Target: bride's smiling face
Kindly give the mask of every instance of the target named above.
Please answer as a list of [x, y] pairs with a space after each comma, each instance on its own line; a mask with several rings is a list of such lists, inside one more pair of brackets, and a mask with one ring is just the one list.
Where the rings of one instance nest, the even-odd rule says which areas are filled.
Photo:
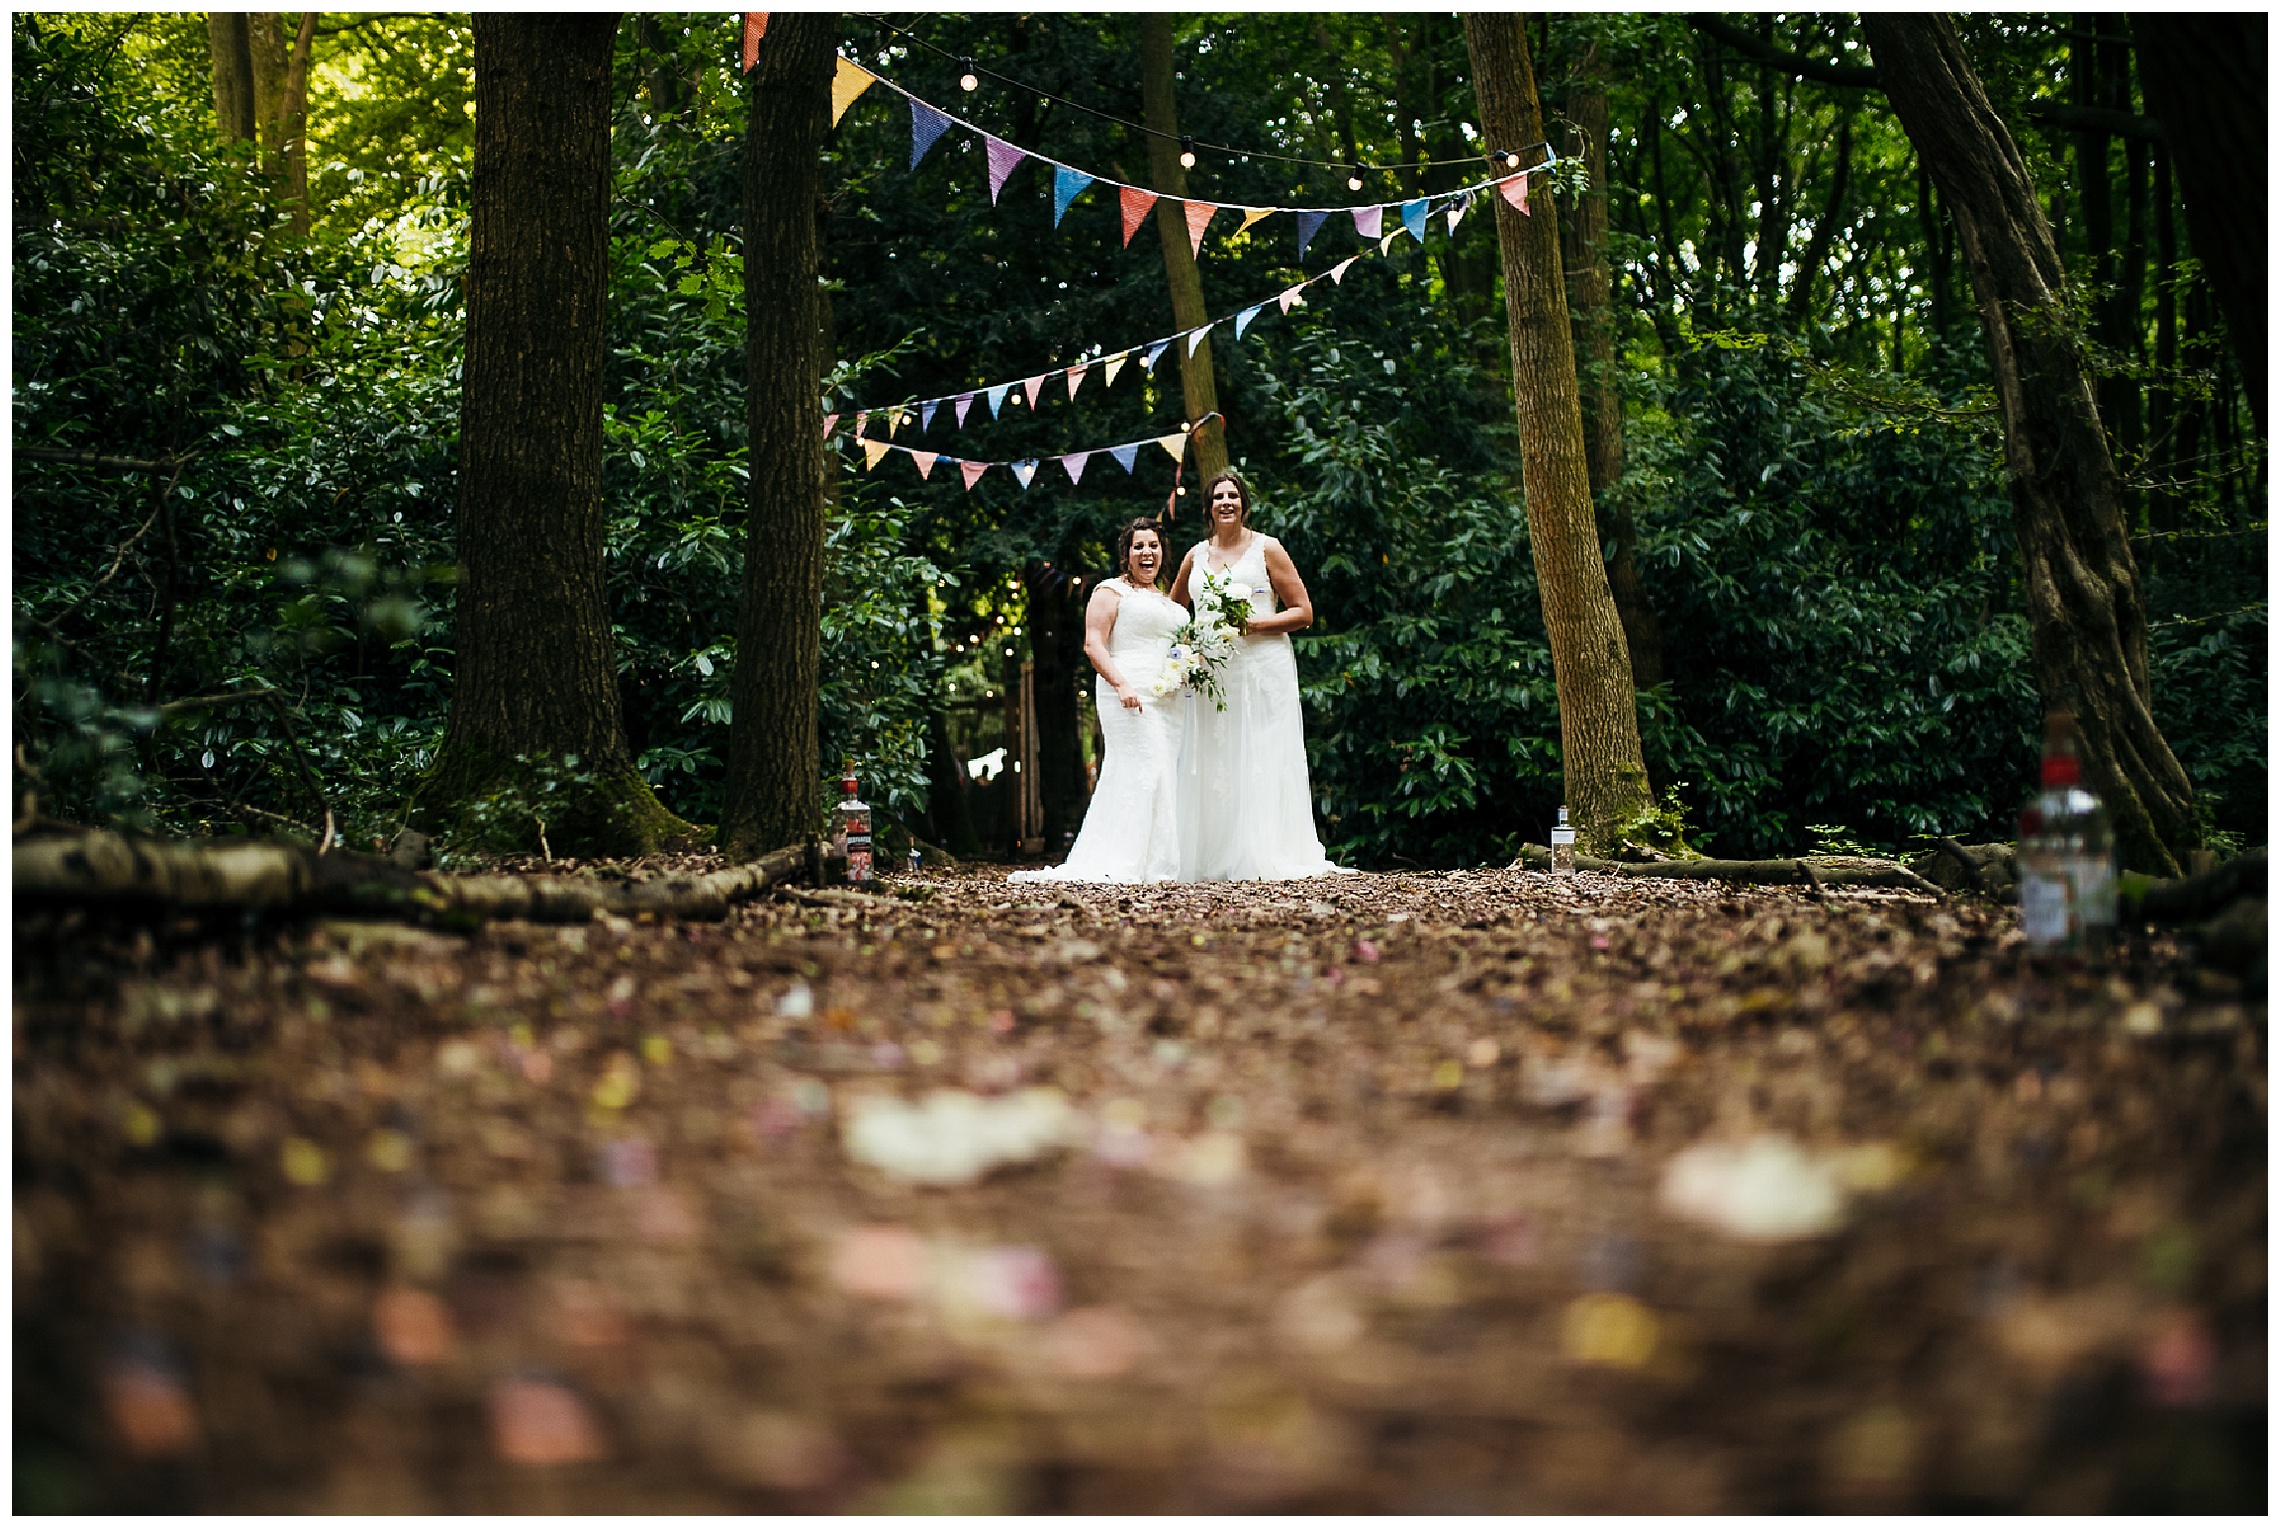
[[1213, 487], [1209, 509], [1215, 528], [1225, 530], [1240, 528], [1244, 519], [1244, 508], [1241, 490], [1232, 481], [1222, 480]]
[[1154, 585], [1164, 558], [1160, 539], [1155, 532], [1143, 530], [1135, 533], [1132, 539], [1124, 572], [1131, 581], [1144, 587]]

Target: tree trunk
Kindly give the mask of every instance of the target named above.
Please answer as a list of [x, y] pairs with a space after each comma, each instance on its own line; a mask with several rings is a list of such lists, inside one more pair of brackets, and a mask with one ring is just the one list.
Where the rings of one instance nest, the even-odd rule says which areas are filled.
[[1065, 834], [1072, 836], [1081, 826], [1089, 803], [1083, 764], [1078, 693], [1081, 671], [1090, 672], [1081, 655], [1081, 612], [1070, 603], [1080, 585], [1050, 565], [1030, 563], [1023, 570], [1032, 653], [1040, 795], [1048, 855], [1059, 853]]
[[[1557, 209], [1548, 185], [1532, 187], [1526, 216], [1500, 194], [1493, 196], [1502, 257], [1530, 543], [1555, 668], [1567, 801], [1577, 825], [1579, 845], [1594, 852], [1612, 848], [1629, 823], [1653, 805], [1643, 764], [1630, 659], [1596, 534], [1561, 259]], [[1491, 150], [1517, 150], [1543, 139], [1542, 119], [1521, 16], [1472, 13], [1464, 21], [1482, 126]]]
[[292, 207], [292, 231], [306, 238], [312, 227], [307, 170], [307, 94], [315, 27], [318, 13], [302, 13], [287, 67], [277, 138], [282, 151], [285, 190]]
[[751, 478], [750, 526], [738, 624], [738, 652], [722, 837], [733, 856], [796, 840], [818, 829], [822, 807], [818, 700], [828, 457], [821, 435], [822, 328], [819, 215], [823, 194], [822, 150], [828, 133], [837, 23], [833, 13], [784, 13], [774, 18], [751, 76], [743, 187]]
[[2154, 488], [2147, 503], [2150, 528], [2158, 533], [2178, 530], [2182, 497], [2173, 486], [2179, 470], [2177, 394], [2172, 384], [2179, 358], [2175, 285], [2177, 254], [2169, 146], [2153, 144], [2153, 213], [2156, 267], [2154, 366], [2157, 378], [2149, 393], [2149, 422]]
[[934, 841], [962, 859], [977, 856], [983, 851], [975, 829], [965, 760], [958, 754], [947, 724], [947, 712], [938, 705], [930, 716], [928, 746], [929, 784], [928, 817]]
[[635, 17], [636, 37], [648, 57], [644, 60], [644, 74], [654, 114], [659, 117], [684, 111], [690, 103], [688, 83], [677, 69], [680, 61], [675, 37], [656, 15], [642, 14]]
[[294, 208], [294, 230], [305, 235], [308, 230], [305, 138], [307, 75], [317, 13], [301, 13], [289, 42], [285, 27], [286, 13], [250, 13], [246, 15], [253, 108], [265, 171], [282, 185]]
[[2266, 81], [2267, 18], [2260, 12], [2134, 14], [2132, 20], [2141, 88], [2148, 112], [2162, 122], [2184, 206], [2193, 253], [2201, 260], [2226, 318], [2234, 353], [2260, 429], [2266, 418]]
[[291, 52], [280, 13], [247, 13], [247, 22], [254, 112], [264, 168], [274, 178], [283, 173], [278, 126], [283, 106]]
[[254, 75], [247, 13], [207, 13], [218, 137], [225, 142], [253, 141], [257, 134], [254, 99]]
[[1991, 105], [1951, 25], [1938, 16], [1872, 12], [1864, 17], [1880, 79], [1919, 156], [1931, 165], [1958, 230], [1982, 317], [2005, 424], [2006, 464], [2023, 564], [2037, 677], [2046, 708], [2071, 708], [2082, 723], [2087, 781], [2107, 801], [2125, 866], [2171, 876], [2194, 838], [2191, 783], [2162, 737], [2150, 709], [2145, 608], [2122, 514], [2121, 486], [2097, 415], [2089, 367], [2060, 295], [2062, 267], [2019, 151]]
[[[1209, 320], [1185, 215], [1186, 173], [1181, 163], [1174, 89], [1174, 64], [1170, 14], [1150, 11], [1140, 16], [1142, 87], [1152, 187], [1162, 194], [1156, 212], [1175, 324], [1183, 331]], [[1210, 341], [1207, 335], [1191, 354], [1184, 341], [1174, 345], [1180, 360], [1186, 419], [1191, 423], [1219, 410]], [[1189, 448], [1199, 484], [1229, 465], [1224, 421], [1199, 432]]]
[[623, 737], [611, 630], [604, 602], [604, 511], [601, 488], [610, 150], [610, 64], [615, 15], [478, 14], [474, 22], [477, 104], [461, 410], [456, 678], [446, 736], [418, 803], [418, 816], [457, 837], [508, 850], [549, 846], [554, 853], [603, 854], [649, 851], [689, 830], [660, 805], [635, 769]]
[[1574, 347], [1580, 360], [1579, 385], [1587, 464], [1611, 590], [1626, 638], [1634, 682], [1640, 688], [1651, 688], [1662, 681], [1661, 634], [1637, 570], [1635, 522], [1628, 501], [1614, 491], [1624, 473], [1624, 421], [1615, 341], [1611, 278], [1605, 243], [1608, 225], [1607, 161], [1608, 115], [1606, 58], [1595, 41], [1578, 62], [1566, 101], [1567, 117], [1581, 137], [1589, 187], [1561, 229]]

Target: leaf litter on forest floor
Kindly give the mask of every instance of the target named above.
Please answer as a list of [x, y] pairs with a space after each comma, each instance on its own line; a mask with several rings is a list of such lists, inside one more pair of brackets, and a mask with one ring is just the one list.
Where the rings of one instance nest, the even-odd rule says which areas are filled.
[[[82, 938], [18, 956], [18, 1309], [59, 1335], [19, 1364], [22, 1394], [109, 1397], [48, 1446], [91, 1507], [157, 1503], [144, 1461], [197, 1457], [203, 1510], [339, 1506], [369, 1479], [417, 1479], [434, 1505], [543, 1510], [560, 1472], [601, 1510], [967, 1506], [1009, 1510], [1415, 1509], [1461, 1497], [1472, 1510], [1706, 1510], [2232, 1501], [2225, 1430], [2263, 1406], [2263, 1005], [2203, 981], [2176, 946], [2142, 939], [2099, 965], [2030, 961], [2007, 911], [1878, 892], [1803, 893], [1509, 872], [1368, 876], [1309, 885], [1030, 889], [980, 870], [896, 881], [929, 894], [762, 903], [717, 926], [492, 927], [467, 938], [377, 939], [322, 926], [232, 951]], [[123, 1370], [103, 1334], [142, 1333], [173, 1357]], [[283, 1387], [323, 1400], [281, 1417], [251, 1398]], [[256, 1458], [302, 1460], [307, 1496]]]

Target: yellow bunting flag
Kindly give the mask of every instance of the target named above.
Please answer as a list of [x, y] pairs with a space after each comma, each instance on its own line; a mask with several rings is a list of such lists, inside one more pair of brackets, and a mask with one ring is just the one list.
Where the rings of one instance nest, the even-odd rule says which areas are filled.
[[1186, 449], [1188, 437], [1185, 432], [1163, 435], [1157, 438], [1155, 443], [1162, 447], [1177, 460], [1183, 457]]
[[867, 470], [874, 468], [887, 452], [892, 449], [886, 442], [865, 438], [861, 442], [866, 458], [865, 466]]
[[838, 61], [832, 87], [832, 122], [835, 127], [848, 108], [874, 81], [877, 77], [842, 56]]
[[1244, 217], [1237, 231], [1239, 235], [1257, 222], [1270, 215], [1276, 209], [1269, 207], [1251, 207], [1243, 209]]
[[1112, 386], [1119, 371], [1129, 357], [1129, 352], [1121, 352], [1113, 356], [1106, 358], [1104, 370], [1104, 387]]

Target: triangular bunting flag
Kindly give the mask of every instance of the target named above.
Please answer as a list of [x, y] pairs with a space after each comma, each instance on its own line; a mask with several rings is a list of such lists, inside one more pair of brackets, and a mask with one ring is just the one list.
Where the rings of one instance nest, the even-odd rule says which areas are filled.
[[1038, 465], [1036, 459], [1012, 462], [1010, 468], [1024, 489], [1030, 486]]
[[932, 419], [938, 410], [939, 406], [939, 400], [927, 400], [920, 405], [920, 427], [922, 434], [930, 429]]
[[1082, 364], [1065, 369], [1068, 397], [1073, 400], [1076, 395], [1088, 369], [1087, 365]]
[[948, 115], [914, 97], [910, 99], [911, 113], [911, 144], [910, 167], [915, 168], [953, 122]]
[[823, 425], [823, 435], [825, 439], [829, 439], [841, 415], [836, 412], [825, 417]]
[[1056, 164], [1054, 178], [1054, 212], [1053, 223], [1056, 228], [1073, 200], [1092, 180], [1092, 176], [1065, 166]]
[[1383, 235], [1380, 241], [1381, 256], [1389, 252], [1391, 243], [1401, 235], [1402, 230], [1398, 228], [1391, 233]]
[[1215, 322], [1204, 325], [1190, 332], [1188, 336], [1188, 352], [1190, 356], [1194, 355], [1198, 347], [1208, 334], [1211, 328], [1215, 327]]
[[1329, 274], [1335, 284], [1342, 284], [1342, 276], [1358, 257], [1350, 257], [1333, 267]]
[[759, 44], [764, 37], [767, 29], [770, 13], [764, 12], [754, 13], [748, 12], [743, 14], [742, 61], [744, 70], [747, 74], [756, 64]]
[[1237, 314], [1235, 320], [1235, 336], [1239, 341], [1250, 322], [1256, 318], [1265, 304], [1260, 304], [1244, 310]]
[[998, 417], [1003, 403], [1011, 384], [1000, 384], [985, 390], [993, 419]]
[[1499, 183], [1499, 189], [1507, 201], [1524, 214], [1528, 214], [1528, 173], [1524, 172]]
[[976, 393], [968, 392], [956, 396], [953, 400], [956, 426], [962, 428], [971, 405], [976, 397]]
[[1087, 451], [1064, 455], [1059, 458], [1073, 485], [1078, 484], [1091, 453]]
[[1296, 214], [1299, 239], [1299, 254], [1302, 259], [1312, 238], [1329, 216], [1328, 212], [1318, 211], [1302, 211]]
[[1045, 374], [1039, 374], [1026, 380], [1024, 384], [1029, 405], [1034, 411], [1045, 379]]
[[1133, 471], [1137, 453], [1139, 448], [1137, 443], [1110, 448], [1108, 452], [1129, 474]]
[[883, 441], [865, 439], [861, 442], [866, 458], [865, 464], [866, 470], [874, 468], [882, 457], [893, 448]]
[[1383, 206], [1352, 209], [1352, 216], [1358, 232], [1364, 238], [1374, 239], [1381, 237]]
[[1129, 358], [1130, 352], [1121, 352], [1106, 359], [1104, 369], [1104, 387], [1112, 386], [1119, 371]]
[[887, 413], [887, 431], [889, 440], [895, 435], [906, 416], [906, 411], [899, 407], [889, 409]]
[[1418, 198], [1401, 204], [1401, 216], [1404, 226], [1419, 243], [1424, 243], [1426, 222], [1429, 209], [1429, 198]]
[[1184, 432], [1165, 435], [1157, 438], [1155, 443], [1164, 448], [1176, 461], [1184, 456], [1189, 436]]
[[1125, 185], [1120, 187], [1120, 201], [1123, 229], [1123, 245], [1127, 247], [1136, 230], [1158, 198], [1156, 193], [1135, 186]]
[[1152, 375], [1153, 368], [1171, 342], [1165, 339], [1156, 343], [1148, 352], [1143, 361], [1144, 368]]
[[848, 108], [877, 79], [874, 75], [844, 57], [837, 59], [836, 70], [831, 89], [833, 126], [837, 124]]
[[1005, 180], [1026, 155], [1026, 151], [990, 135], [984, 135], [988, 165], [988, 178], [992, 204], [996, 203]]
[[1270, 207], [1243, 208], [1244, 217], [1237, 231], [1240, 235], [1254, 224], [1277, 210]]
[[929, 478], [931, 469], [938, 459], [938, 453], [913, 449], [908, 453], [924, 481]]
[[1447, 232], [1453, 236], [1463, 218], [1469, 211], [1473, 197], [1468, 193], [1464, 198], [1449, 207], [1446, 213]]
[[970, 491], [977, 481], [988, 469], [989, 463], [969, 460], [959, 462], [966, 489]]
[[1191, 236], [1191, 255], [1199, 254], [1201, 240], [1205, 230], [1218, 209], [1217, 204], [1189, 201], [1184, 204], [1185, 220]]
[[1303, 305], [1303, 285], [1291, 287], [1282, 292], [1277, 299], [1282, 313], [1286, 315], [1294, 306]]
[[854, 434], [860, 438], [865, 430], [869, 416], [869, 411], [859, 411], [856, 416], [854, 426]]

